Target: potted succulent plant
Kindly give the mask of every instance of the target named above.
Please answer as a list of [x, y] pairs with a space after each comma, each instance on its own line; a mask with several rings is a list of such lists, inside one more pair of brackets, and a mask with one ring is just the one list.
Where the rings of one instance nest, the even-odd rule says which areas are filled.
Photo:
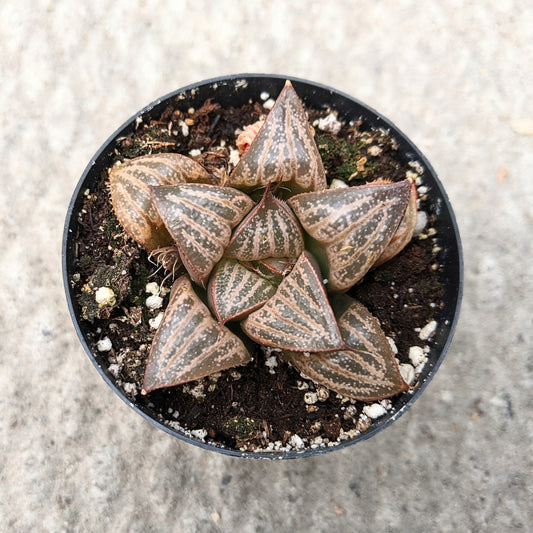
[[447, 350], [457, 318], [462, 286], [461, 250], [455, 221], [442, 186], [422, 154], [388, 121], [352, 98], [317, 84], [276, 76], [248, 75], [214, 79], [179, 90], [139, 112], [108, 140], [88, 166], [74, 194], [67, 216], [63, 245], [64, 278], [71, 314], [84, 348], [108, 384], [139, 413], [169, 433], [203, 447], [239, 456], [293, 458], [341, 448], [375, 434], [406, 410], [431, 379]]

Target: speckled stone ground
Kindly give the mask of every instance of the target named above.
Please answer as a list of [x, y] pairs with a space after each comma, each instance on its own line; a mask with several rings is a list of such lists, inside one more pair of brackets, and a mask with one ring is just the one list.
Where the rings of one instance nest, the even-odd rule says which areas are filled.
[[[533, 431], [532, 413], [533, 340], [533, 272], [530, 234], [533, 228], [533, 11], [528, 0], [447, 1], [380, 0], [293, 3], [281, 1], [165, 2], [116, 0], [87, 2], [4, 0], [0, 5], [0, 241], [0, 516], [1, 532], [156, 532], [381, 531], [394, 532], [533, 531]], [[399, 126], [423, 150], [439, 174], [455, 208], [465, 249], [465, 291], [461, 319], [448, 357], [421, 399], [396, 424], [360, 446], [316, 458], [286, 462], [257, 462], [232, 459], [178, 442], [140, 419], [107, 388], [82, 351], [68, 316], [61, 278], [61, 240], [67, 204], [82, 170], [102, 142], [127, 118], [155, 98], [196, 80], [237, 72], [274, 72], [329, 84], [372, 105]]]

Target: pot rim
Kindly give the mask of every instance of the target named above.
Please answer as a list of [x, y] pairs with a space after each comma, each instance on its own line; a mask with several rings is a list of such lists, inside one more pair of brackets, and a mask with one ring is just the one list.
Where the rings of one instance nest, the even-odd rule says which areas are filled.
[[[390, 425], [409, 409], [420, 396], [437, 371], [451, 344], [458, 320], [463, 291], [464, 276], [463, 255], [460, 236], [456, 220], [447, 195], [435, 171], [427, 159], [411, 140], [388, 119], [360, 100], [326, 85], [303, 79], [277, 74], [244, 73], [216, 77], [193, 83], [169, 93], [153, 101], [125, 121], [100, 147], [88, 163], [74, 190], [67, 210], [62, 241], [62, 268], [64, 288], [70, 315], [78, 337], [85, 351], [103, 379], [126, 404], [150, 423], [169, 434], [191, 444], [227, 455], [248, 458], [273, 459], [287, 459], [313, 456], [342, 449], [372, 437]], [[311, 91], [326, 92], [338, 99], [344, 100], [347, 107], [355, 107], [374, 117], [375, 124], [390, 130], [393, 137], [405, 145], [425, 169], [424, 180], [428, 180], [428, 175], [437, 189], [442, 203], [439, 210], [447, 215], [447, 228], [453, 237], [452, 242], [455, 246], [452, 279], [457, 288], [452, 293], [452, 304], [446, 337], [435, 362], [429, 369], [423, 380], [399, 409], [388, 413], [373, 422], [368, 430], [351, 439], [337, 443], [333, 446], [312, 448], [308, 447], [302, 450], [249, 452], [225, 447], [221, 444], [196, 438], [186, 430], [181, 431], [168, 427], [127, 396], [98, 361], [88, 344], [81, 328], [74, 302], [74, 292], [69, 281], [69, 247], [72, 230], [73, 217], [82, 189], [88, 188], [85, 183], [98, 161], [121, 134], [125, 130], [130, 127], [141, 117], [168, 100], [174, 99], [203, 87], [209, 88], [213, 91], [224, 85], [231, 86], [236, 91], [238, 82], [262, 81], [273, 80], [283, 83], [289, 78], [299, 93], [298, 86], [306, 87]]]

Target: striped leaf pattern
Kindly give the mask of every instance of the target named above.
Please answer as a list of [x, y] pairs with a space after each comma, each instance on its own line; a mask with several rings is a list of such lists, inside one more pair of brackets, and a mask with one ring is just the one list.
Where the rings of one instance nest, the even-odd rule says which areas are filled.
[[287, 82], [261, 128], [249, 147], [235, 168], [231, 176], [231, 185], [244, 190], [252, 190], [272, 183], [280, 185], [280, 190], [287, 196], [300, 192], [321, 190], [327, 187], [324, 169], [304, 107], [291, 84]]
[[408, 204], [403, 218], [395, 234], [385, 249], [372, 266], [376, 267], [386, 262], [399, 253], [411, 240], [413, 236], [417, 221], [417, 190], [414, 182], [411, 182], [410, 195]]
[[193, 281], [204, 286], [213, 267], [221, 258], [230, 240], [232, 230], [253, 207], [253, 201], [245, 194], [233, 188], [202, 184], [181, 184], [173, 186], [156, 187], [152, 189], [152, 198], [158, 212], [178, 248], [183, 263]]
[[300, 194], [290, 199], [289, 203], [306, 232], [322, 246], [327, 259], [326, 275], [328, 279], [328, 289], [334, 291], [345, 291], [362, 278], [385, 249], [395, 233], [406, 210], [410, 194], [410, 184], [408, 180], [397, 183], [375, 183], [361, 186]]
[[353, 300], [347, 310], [339, 317], [338, 324], [342, 335], [350, 349], [326, 353], [313, 353], [307, 356], [295, 351], [284, 352], [284, 357], [303, 374], [314, 381], [338, 393], [352, 398], [369, 401], [390, 397], [409, 388], [402, 378], [391, 348], [378, 322], [361, 303]]
[[170, 301], [153, 341], [144, 376], [143, 394], [157, 389], [172, 386], [198, 379], [219, 371], [239, 365], [244, 365], [250, 361], [250, 355], [241, 340], [226, 328], [221, 326], [212, 316], [210, 312], [195, 293], [187, 276], [181, 276], [173, 285]]
[[291, 272], [280, 284], [275, 295], [260, 309], [252, 313], [242, 324], [244, 331], [258, 343], [287, 350], [306, 351], [323, 351], [340, 349], [345, 346], [324, 289], [319, 269], [313, 257], [307, 252], [303, 252]]
[[231, 320], [244, 318], [248, 314], [262, 306], [276, 291], [276, 286], [271, 283], [256, 273], [248, 269], [236, 260], [223, 258], [214, 269], [208, 282], [208, 302], [211, 309], [221, 324]]
[[127, 234], [149, 251], [171, 245], [173, 241], [152, 203], [149, 186], [171, 185], [188, 182], [210, 183], [211, 179], [209, 173], [199, 164], [187, 157], [177, 154], [166, 153], [142, 156], [132, 159], [113, 167], [110, 171], [110, 186], [112, 203], [117, 218]]
[[254, 261], [268, 258], [291, 257], [298, 257], [304, 249], [304, 238], [299, 224], [293, 212], [284, 201], [280, 200], [273, 195], [268, 186], [262, 199], [235, 229], [230, 242], [225, 252], [225, 256], [234, 258], [244, 261]]

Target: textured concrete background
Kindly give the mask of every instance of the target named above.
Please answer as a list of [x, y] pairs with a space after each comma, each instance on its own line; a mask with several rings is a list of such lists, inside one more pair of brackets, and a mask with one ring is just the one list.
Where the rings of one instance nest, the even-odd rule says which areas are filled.
[[[439, 1], [377, 0], [315, 2], [94, 0], [90, 2], [3, 0], [0, 4], [0, 240], [0, 530], [7, 532], [156, 532], [385, 531], [390, 532], [533, 531], [533, 464], [532, 379], [533, 373], [531, 232], [533, 227], [533, 13], [530, 0]], [[181, 443], [142, 420], [108, 389], [82, 351], [68, 316], [62, 285], [60, 256], [63, 225], [69, 199], [82, 171], [102, 142], [126, 119], [153, 99], [196, 80], [237, 72], [277, 72], [329, 84], [372, 105], [399, 126], [426, 153], [450, 195], [462, 234], [467, 272], [462, 315], [452, 348], [433, 382], [413, 408], [389, 429], [357, 447], [315, 458], [281, 463], [235, 460]]]

